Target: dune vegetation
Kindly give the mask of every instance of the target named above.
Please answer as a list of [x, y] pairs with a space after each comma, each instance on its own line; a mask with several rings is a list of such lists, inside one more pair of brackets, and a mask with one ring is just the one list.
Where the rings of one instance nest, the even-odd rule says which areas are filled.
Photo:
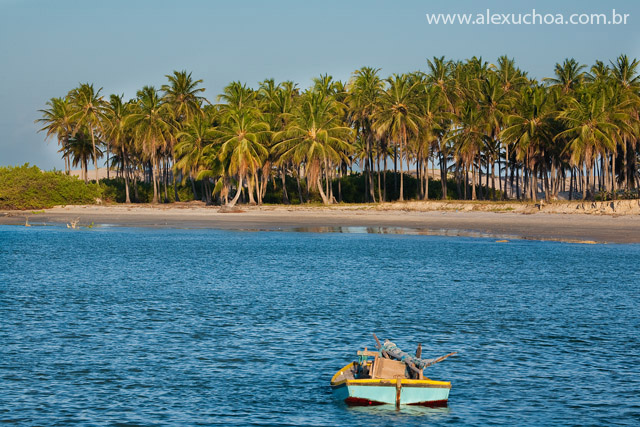
[[57, 205], [70, 204], [91, 204], [101, 197], [101, 189], [94, 183], [86, 184], [74, 177], [66, 175], [60, 171], [43, 172], [37, 167], [26, 164], [18, 167], [0, 167], [0, 209], [34, 209], [49, 208]]
[[41, 130], [58, 141], [67, 172], [76, 165], [82, 169], [85, 182], [89, 182], [91, 164], [97, 169], [102, 158], [122, 186], [124, 202], [140, 200], [138, 188], [148, 182], [152, 202], [179, 200], [198, 198], [222, 204], [278, 202], [299, 204], [318, 199], [327, 204], [344, 201], [376, 202], [414, 198], [504, 199], [509, 198], [535, 200], [541, 194], [549, 201], [568, 189], [568, 198], [605, 200], [637, 197], [640, 113], [640, 80], [638, 61], [623, 55], [608, 63], [597, 61], [590, 69], [571, 58], [555, 65], [554, 76], [537, 81], [503, 55], [493, 65], [476, 57], [462, 62], [437, 58], [427, 61], [425, 70], [382, 78], [380, 69], [364, 67], [355, 71], [346, 83], [324, 74], [314, 79], [312, 86], [302, 90], [295, 82], [265, 79], [254, 89], [241, 82], [230, 82], [213, 103], [204, 97], [202, 82], [185, 71], [174, 71], [161, 88], [145, 86], [129, 101], [118, 95], [106, 96], [92, 84], [84, 83], [58, 98], [52, 98], [41, 112]]

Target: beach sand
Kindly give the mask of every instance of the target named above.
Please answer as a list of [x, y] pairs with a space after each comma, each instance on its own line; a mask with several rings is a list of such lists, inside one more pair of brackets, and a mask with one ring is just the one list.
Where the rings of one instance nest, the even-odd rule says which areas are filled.
[[235, 230], [290, 230], [320, 232], [324, 231], [397, 233], [489, 237], [499, 239], [527, 239], [590, 243], [640, 243], [640, 215], [634, 212], [640, 205], [637, 201], [616, 209], [606, 204], [601, 206], [589, 203], [580, 207], [580, 203], [547, 205], [515, 203], [413, 202], [372, 205], [302, 206], [239, 206], [232, 210], [195, 202], [166, 205], [94, 205], [57, 207], [40, 211], [0, 211], [0, 224], [24, 225], [27, 219], [30, 225], [63, 225], [79, 220], [78, 226], [95, 225], [183, 228], [205, 228]]

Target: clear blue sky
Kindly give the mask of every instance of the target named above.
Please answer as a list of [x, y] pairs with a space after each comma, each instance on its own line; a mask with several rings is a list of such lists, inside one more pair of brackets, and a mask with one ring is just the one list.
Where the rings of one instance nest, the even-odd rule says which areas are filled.
[[[452, 59], [465, 59], [475, 55], [492, 62], [503, 53], [515, 58], [518, 65], [536, 78], [552, 75], [554, 64], [569, 56], [589, 65], [598, 58], [607, 61], [623, 53], [640, 58], [640, 3], [636, 0], [564, 1], [432, 0], [411, 1], [339, 0], [202, 1], [118, 0], [99, 1], [81, 0], [0, 0], [0, 165], [13, 165], [28, 162], [46, 169], [63, 168], [56, 140], [46, 141], [33, 122], [50, 97], [63, 96], [80, 82], [92, 82], [106, 94], [122, 93], [131, 98], [142, 85], [161, 85], [174, 69], [193, 71], [194, 77], [203, 79], [207, 97], [213, 101], [223, 86], [233, 80], [240, 80], [254, 86], [264, 78], [291, 79], [306, 87], [314, 76], [325, 73], [346, 81], [352, 71], [364, 65], [381, 67], [383, 74], [426, 69], [426, 58], [444, 55]], [[496, 13], [527, 13], [534, 9], [540, 13], [611, 13], [612, 8], [629, 15], [628, 25], [608, 26], [542, 25], [530, 26], [428, 25], [425, 13], [484, 13], [487, 8]]]

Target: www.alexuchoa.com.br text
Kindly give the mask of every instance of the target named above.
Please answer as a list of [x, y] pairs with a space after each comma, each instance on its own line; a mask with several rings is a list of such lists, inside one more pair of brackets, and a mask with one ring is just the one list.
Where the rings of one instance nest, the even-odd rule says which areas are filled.
[[631, 14], [621, 13], [613, 9], [608, 13], [574, 13], [570, 14], [556, 13], [542, 13], [533, 9], [529, 12], [525, 13], [496, 13], [488, 9], [482, 13], [427, 13], [426, 17], [428, 24], [433, 24], [454, 25], [458, 24], [465, 25], [625, 25], [629, 23]]

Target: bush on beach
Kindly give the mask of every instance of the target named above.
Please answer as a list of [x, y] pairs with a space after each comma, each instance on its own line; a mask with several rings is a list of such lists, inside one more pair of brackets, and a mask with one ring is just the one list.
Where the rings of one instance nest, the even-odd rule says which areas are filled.
[[97, 199], [101, 197], [101, 189], [94, 183], [86, 184], [75, 176], [68, 176], [59, 171], [42, 171], [36, 166], [31, 166], [27, 163], [21, 166], [0, 167], [0, 209], [36, 209], [49, 208], [57, 205], [70, 204], [88, 204], [95, 203]]

